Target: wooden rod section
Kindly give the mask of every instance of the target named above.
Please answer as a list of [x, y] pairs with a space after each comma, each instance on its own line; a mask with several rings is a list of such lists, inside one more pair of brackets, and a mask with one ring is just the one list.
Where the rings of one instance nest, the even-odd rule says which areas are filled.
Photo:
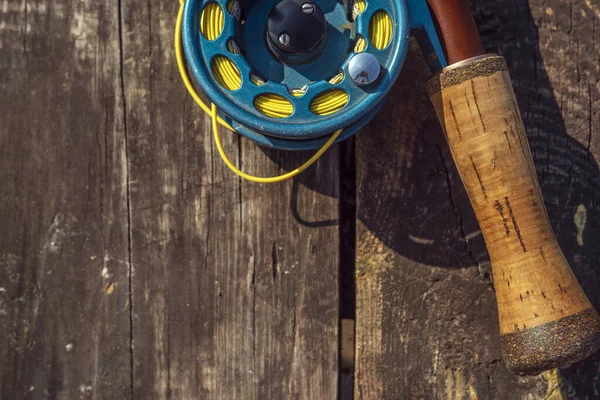
[[440, 38], [445, 48], [449, 65], [477, 56], [481, 55], [485, 53], [478, 31], [471, 12], [468, 0], [427, 0], [437, 22], [439, 27], [441, 36]]

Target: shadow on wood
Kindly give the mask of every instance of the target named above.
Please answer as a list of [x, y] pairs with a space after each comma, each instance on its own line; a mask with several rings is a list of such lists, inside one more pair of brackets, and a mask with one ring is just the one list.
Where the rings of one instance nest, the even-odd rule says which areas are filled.
[[[600, 11], [585, 3], [565, 14], [561, 1], [542, 2], [518, 0], [513, 8], [491, 0], [480, 0], [473, 3], [474, 13], [488, 51], [497, 52], [506, 58], [528, 135], [549, 216], [563, 251], [588, 296], [596, 308], [600, 308], [600, 295], [596, 289], [600, 283], [600, 274], [596, 268], [600, 263], [599, 235], [600, 229], [600, 172], [596, 158], [600, 153], [598, 141], [592, 138], [599, 119], [594, 101], [599, 97], [598, 71], [594, 63], [593, 33]], [[386, 249], [424, 266], [422, 273], [434, 284], [440, 278], [430, 272], [430, 267], [464, 268], [476, 266], [476, 277], [468, 279], [487, 282], [491, 294], [492, 280], [484, 242], [435, 115], [422, 85], [430, 76], [417, 46], [412, 46], [401, 75], [382, 111], [357, 137], [358, 203], [357, 216], [368, 234], [357, 239], [358, 253], [380, 251], [386, 259], [391, 260]], [[600, 356], [597, 355], [555, 375], [546, 376], [549, 390], [553, 385], [561, 394], [580, 397], [593, 392]], [[495, 304], [487, 308], [478, 304], [479, 310], [456, 308], [455, 315], [465, 315], [474, 330], [468, 334], [485, 337], [490, 334], [489, 350], [482, 350], [493, 366], [497, 361], [498, 347]], [[520, 378], [510, 375], [502, 365], [502, 371], [486, 367], [488, 378], [495, 377], [499, 383], [474, 382], [474, 388], [493, 397], [495, 390], [516, 385], [515, 395], [541, 390], [532, 378]], [[468, 368], [477, 373], [470, 351], [446, 361], [445, 368]], [[418, 368], [421, 377], [427, 375], [426, 366], [413, 367], [408, 359], [392, 353], [381, 362], [395, 362], [401, 371]], [[391, 296], [389, 307], [403, 308], [401, 295]], [[383, 326], [384, 336], [393, 335], [394, 326]], [[389, 386], [400, 387], [393, 379], [382, 379]], [[453, 331], [447, 337], [451, 342], [459, 336]], [[308, 181], [296, 181], [294, 188], [298, 191], [298, 183], [310, 185]], [[395, 325], [403, 322], [389, 319], [388, 324]]]

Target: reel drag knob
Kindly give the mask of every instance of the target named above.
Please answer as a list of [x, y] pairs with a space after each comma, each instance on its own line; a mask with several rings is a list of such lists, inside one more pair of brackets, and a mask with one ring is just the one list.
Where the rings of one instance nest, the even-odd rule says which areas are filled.
[[269, 15], [267, 22], [267, 34], [270, 47], [276, 55], [280, 56], [280, 53], [298, 55], [311, 53], [319, 48], [326, 38], [327, 28], [327, 23], [324, 15], [320, 7], [310, 1], [304, 0], [283, 0], [274, 6]]

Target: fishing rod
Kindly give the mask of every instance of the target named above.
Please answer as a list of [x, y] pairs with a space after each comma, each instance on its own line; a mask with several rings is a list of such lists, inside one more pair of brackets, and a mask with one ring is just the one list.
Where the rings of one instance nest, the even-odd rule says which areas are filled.
[[447, 139], [454, 160], [480, 225], [491, 260], [498, 308], [503, 359], [511, 370], [531, 375], [548, 369], [567, 366], [586, 357], [598, 349], [600, 342], [600, 325], [598, 315], [578, 283], [558, 244], [547, 215], [525, 131], [505, 61], [501, 56], [485, 54], [467, 2], [462, 0], [428, 0], [438, 23], [450, 64], [427, 83], [427, 89]]
[[[220, 155], [231, 170], [246, 179], [257, 182], [278, 182], [295, 176], [310, 166], [333, 144], [353, 135], [378, 113], [398, 76], [406, 56], [411, 33], [415, 36], [432, 74], [426, 88], [448, 142], [451, 153], [478, 220], [491, 260], [498, 308], [502, 354], [508, 368], [519, 374], [535, 374], [548, 369], [567, 366], [588, 356], [600, 347], [600, 318], [578, 283], [557, 242], [546, 212], [527, 139], [505, 60], [496, 54], [486, 54], [466, 0], [181, 0], [175, 31], [175, 48], [178, 65], [184, 84], [196, 102], [211, 116], [215, 141]], [[221, 144], [219, 127], [225, 127], [263, 146], [285, 150], [315, 150], [315, 154], [297, 169], [276, 177], [255, 177], [242, 172], [228, 159]], [[198, 85], [212, 104], [207, 106], [196, 92], [187, 72], [186, 63]]]

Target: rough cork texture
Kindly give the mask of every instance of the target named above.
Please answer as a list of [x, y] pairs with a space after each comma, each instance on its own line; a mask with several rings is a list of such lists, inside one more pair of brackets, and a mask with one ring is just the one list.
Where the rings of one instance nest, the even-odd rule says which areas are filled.
[[534, 375], [551, 368], [564, 368], [593, 354], [600, 346], [600, 320], [594, 308], [540, 326], [501, 336], [503, 356], [508, 367], [514, 372], [524, 375]]
[[[446, 136], [452, 156], [480, 226], [491, 261], [498, 309], [500, 335], [517, 334], [538, 327], [544, 327], [573, 315], [580, 315], [586, 311], [595, 312], [572, 271], [557, 241], [548, 218], [525, 131], [506, 66], [501, 56], [490, 56], [480, 60], [476, 59], [452, 69], [444, 70], [436, 79], [441, 89], [429, 94]], [[539, 349], [537, 344], [518, 348], [520, 341], [515, 341], [509, 353], [531, 361], [522, 368], [515, 364], [515, 372], [536, 372], [573, 362], [590, 353], [590, 346], [576, 339], [582, 330], [575, 326], [569, 329], [568, 324], [561, 324], [561, 329], [555, 329], [546, 343], [560, 347]], [[600, 330], [589, 330], [590, 335], [600, 335]], [[588, 316], [587, 321], [596, 320], [598, 316]], [[599, 340], [586, 336], [588, 342]], [[583, 345], [580, 350], [575, 349], [578, 344]], [[564, 349], [562, 343], [571, 343]], [[514, 363], [506, 362], [510, 369]]]
[[471, 62], [464, 62], [464, 64], [454, 67], [451, 66], [429, 80], [426, 85], [427, 90], [430, 96], [444, 88], [450, 87], [478, 77], [486, 77], [500, 71], [507, 71], [507, 66], [503, 57], [495, 55], [491, 55], [487, 57], [475, 60]]

